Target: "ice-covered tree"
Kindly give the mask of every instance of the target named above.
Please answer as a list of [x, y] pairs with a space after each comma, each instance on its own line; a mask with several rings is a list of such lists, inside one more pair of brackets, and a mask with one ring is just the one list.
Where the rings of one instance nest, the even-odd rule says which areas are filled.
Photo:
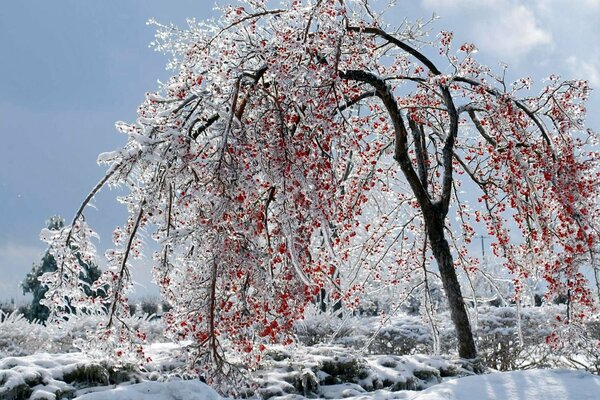
[[[27, 312], [27, 318], [31, 320], [46, 321], [49, 315], [49, 308], [39, 302], [44, 299], [47, 287], [40, 282], [40, 277], [46, 273], [54, 273], [57, 269], [57, 265], [55, 260], [50, 251], [46, 251], [43, 256], [40, 264], [34, 264], [31, 270], [21, 284], [24, 293], [31, 293], [33, 297], [31, 304]], [[84, 262], [79, 259], [81, 270], [79, 277], [82, 288], [86, 296], [95, 297], [101, 297], [103, 293], [91, 290], [91, 286], [100, 276], [101, 272], [99, 268], [91, 262]], [[64, 228], [64, 219], [58, 216], [52, 216], [47, 222], [47, 229], [51, 231], [57, 231]]]
[[[110, 165], [106, 175], [93, 189], [67, 228], [44, 232], [58, 263], [58, 272], [43, 276], [49, 287], [46, 304], [61, 304], [66, 293], [76, 296], [79, 270], [71, 249], [91, 258], [96, 256], [89, 239], [95, 235], [82, 214], [87, 204], [103, 186], [124, 185], [131, 191], [119, 200], [129, 209], [129, 219], [114, 232], [115, 248], [106, 253], [109, 268], [96, 284], [109, 286], [110, 307], [102, 334], [118, 356], [128, 349], [124, 343], [144, 337], [121, 324], [130, 287], [130, 260], [144, 252], [139, 232], [144, 231], [161, 246], [154, 256], [154, 278], [173, 309], [165, 318], [168, 331], [177, 337], [191, 339], [190, 365], [211, 372], [228, 370], [223, 348], [236, 349], [255, 362], [267, 342], [291, 343], [289, 328], [324, 285], [349, 308], [359, 303], [364, 285], [353, 283], [354, 276], [334, 274], [339, 267], [349, 264], [367, 280], [397, 284], [419, 274], [419, 285], [428, 287], [427, 272], [437, 265], [459, 341], [459, 356], [474, 359], [476, 352], [456, 270], [472, 273], [479, 267], [467, 248], [478, 225], [494, 237], [493, 252], [513, 275], [516, 296], [529, 274], [540, 273], [548, 283], [549, 294], [569, 293], [569, 323], [580, 321], [594, 302], [589, 285], [580, 268], [593, 264], [598, 208], [597, 134], [584, 127], [585, 103], [589, 93], [588, 82], [551, 76], [536, 94], [528, 77], [511, 83], [475, 59], [475, 46], [468, 43], [452, 47], [452, 32], [429, 36], [426, 20], [389, 27], [365, 0], [286, 0], [273, 9], [267, 0], [244, 0], [238, 6], [221, 7], [218, 21], [190, 22], [186, 29], [157, 24], [156, 49], [170, 54], [171, 78], [142, 102], [135, 123], [117, 123], [117, 129], [129, 137], [123, 149], [100, 155], [99, 162]], [[82, 291], [76, 301], [92, 308], [92, 300]]]

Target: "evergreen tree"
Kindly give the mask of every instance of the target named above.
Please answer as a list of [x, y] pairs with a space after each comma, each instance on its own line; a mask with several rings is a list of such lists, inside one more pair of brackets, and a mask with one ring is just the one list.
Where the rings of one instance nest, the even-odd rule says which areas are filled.
[[[31, 270], [21, 284], [24, 293], [33, 293], [33, 300], [26, 316], [30, 320], [46, 321], [49, 315], [49, 308], [39, 303], [44, 297], [47, 290], [46, 286], [41, 284], [38, 277], [47, 272], [54, 272], [57, 268], [56, 262], [53, 256], [47, 250], [39, 264], [34, 264]], [[92, 290], [91, 286], [99, 277], [101, 273], [100, 269], [94, 263], [86, 263], [78, 256], [79, 263], [82, 267], [82, 272], [80, 276], [81, 281], [85, 283], [85, 291], [88, 296], [98, 297], [103, 294]], [[47, 222], [47, 228], [54, 231], [61, 230], [64, 226], [64, 220], [59, 216], [52, 216]]]

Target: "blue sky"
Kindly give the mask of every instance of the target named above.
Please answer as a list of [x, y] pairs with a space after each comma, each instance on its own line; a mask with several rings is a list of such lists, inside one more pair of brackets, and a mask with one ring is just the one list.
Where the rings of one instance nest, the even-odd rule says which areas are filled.
[[[105, 170], [94, 163], [98, 154], [119, 147], [126, 139], [113, 129], [116, 120], [132, 121], [145, 92], [156, 89], [156, 79], [166, 79], [165, 57], [147, 48], [153, 37], [153, 28], [146, 25], [148, 18], [184, 25], [186, 17], [207, 18], [211, 12], [210, 2], [203, 0], [133, 0], [107, 1], [73, 0], [24, 0], [5, 2], [0, 11], [0, 174], [0, 300], [22, 299], [18, 284], [44, 251], [44, 245], [37, 237], [48, 216], [59, 214], [70, 219], [80, 202]], [[474, 42], [480, 50], [479, 59], [494, 67], [502, 61], [510, 65], [510, 76], [530, 76], [537, 82], [553, 72], [568, 78], [575, 77], [589, 79], [592, 87], [600, 89], [600, 0], [398, 0], [395, 8], [388, 12], [386, 20], [392, 26], [406, 18], [429, 17], [434, 12], [442, 17], [434, 25], [434, 31], [454, 30], [457, 42]], [[125, 212], [114, 200], [116, 193], [104, 192], [96, 200], [97, 211], [87, 211], [88, 218], [102, 235], [101, 250], [110, 245], [110, 231], [124, 220]], [[593, 94], [589, 106], [588, 126], [600, 130], [600, 91]], [[147, 271], [142, 271], [138, 277], [147, 288]]]

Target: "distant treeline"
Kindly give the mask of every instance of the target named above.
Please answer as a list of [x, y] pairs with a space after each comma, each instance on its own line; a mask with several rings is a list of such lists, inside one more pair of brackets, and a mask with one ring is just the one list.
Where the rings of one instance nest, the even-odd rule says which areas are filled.
[[[157, 317], [161, 317], [164, 312], [170, 311], [173, 308], [167, 303], [158, 298], [142, 298], [140, 299], [133, 299], [129, 301], [129, 312], [131, 316], [138, 314], [139, 315], [154, 315]], [[9, 301], [0, 302], [0, 323], [5, 316], [14, 313], [22, 315], [30, 321], [36, 320], [34, 312], [32, 310], [32, 303], [24, 304], [18, 304], [13, 300]]]

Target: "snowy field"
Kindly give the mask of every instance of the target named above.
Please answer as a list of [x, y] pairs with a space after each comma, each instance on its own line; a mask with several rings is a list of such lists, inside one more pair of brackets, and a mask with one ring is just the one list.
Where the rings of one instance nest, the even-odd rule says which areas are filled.
[[[133, 383], [142, 377], [118, 384], [105, 385], [100, 382], [91, 382], [98, 385], [85, 388], [78, 387], [76, 374], [81, 368], [95, 364], [80, 353], [64, 354], [52, 354], [42, 353], [23, 357], [7, 357], [0, 361], [0, 398], [4, 400], [19, 399], [50, 399], [73, 398], [83, 400], [216, 400], [222, 398], [217, 392], [198, 380], [144, 381]], [[524, 371], [500, 372], [449, 379], [434, 385], [423, 391], [406, 390], [394, 391], [383, 389], [367, 392], [359, 385], [347, 383], [320, 387], [320, 397], [330, 399], [382, 399], [431, 400], [505, 400], [591, 400], [600, 398], [600, 377], [585, 372], [562, 369], [548, 370], [535, 369]], [[315, 395], [286, 394], [272, 399], [295, 399], [314, 398]], [[276, 369], [267, 373], [267, 379], [276, 382], [281, 373]], [[93, 369], [89, 368], [88, 378], [92, 377]]]
[[[339, 320], [316, 316], [304, 321], [297, 329], [298, 344], [290, 347], [274, 346], [266, 351], [259, 368], [246, 374], [247, 382], [233, 387], [237, 392], [230, 399], [259, 398], [279, 400], [313, 398], [455, 400], [505, 399], [524, 400], [571, 400], [600, 399], [600, 377], [586, 371], [563, 368], [576, 366], [563, 354], [547, 352], [528, 335], [528, 325], [524, 323], [522, 327], [530, 347], [514, 345], [515, 332], [508, 327], [514, 326], [508, 309], [482, 311], [479, 347], [488, 365], [507, 365], [504, 360], [508, 354], [514, 357], [512, 369], [520, 369], [526, 359], [532, 363], [534, 352], [539, 359], [532, 369], [501, 372], [490, 369], [483, 375], [474, 374], [475, 366], [452, 356], [430, 356], [431, 337], [419, 318], [406, 315], [393, 318], [386, 327], [381, 328], [376, 318], [361, 317], [344, 321], [343, 335], [333, 339], [331, 332], [341, 332]], [[87, 316], [59, 330], [28, 322], [13, 314], [0, 323], [0, 400], [36, 399], [82, 399], [109, 400], [148, 399], [153, 400], [222, 399], [216, 390], [185, 373], [185, 343], [177, 344], [166, 340], [162, 334], [162, 320], [145, 316], [132, 316], [129, 324], [150, 333], [147, 354], [153, 361], [139, 368], [116, 367], [113, 361], [99, 357], [91, 357], [76, 350], [78, 341], [86, 340], [86, 333], [97, 321]], [[530, 309], [523, 319], [540, 328], [542, 310]], [[454, 345], [441, 324], [440, 332], [450, 347]], [[506, 355], [499, 350], [510, 348]], [[515, 348], [503, 345], [512, 342]], [[389, 354], [382, 354], [387, 347]], [[584, 356], [573, 359], [582, 361]]]

